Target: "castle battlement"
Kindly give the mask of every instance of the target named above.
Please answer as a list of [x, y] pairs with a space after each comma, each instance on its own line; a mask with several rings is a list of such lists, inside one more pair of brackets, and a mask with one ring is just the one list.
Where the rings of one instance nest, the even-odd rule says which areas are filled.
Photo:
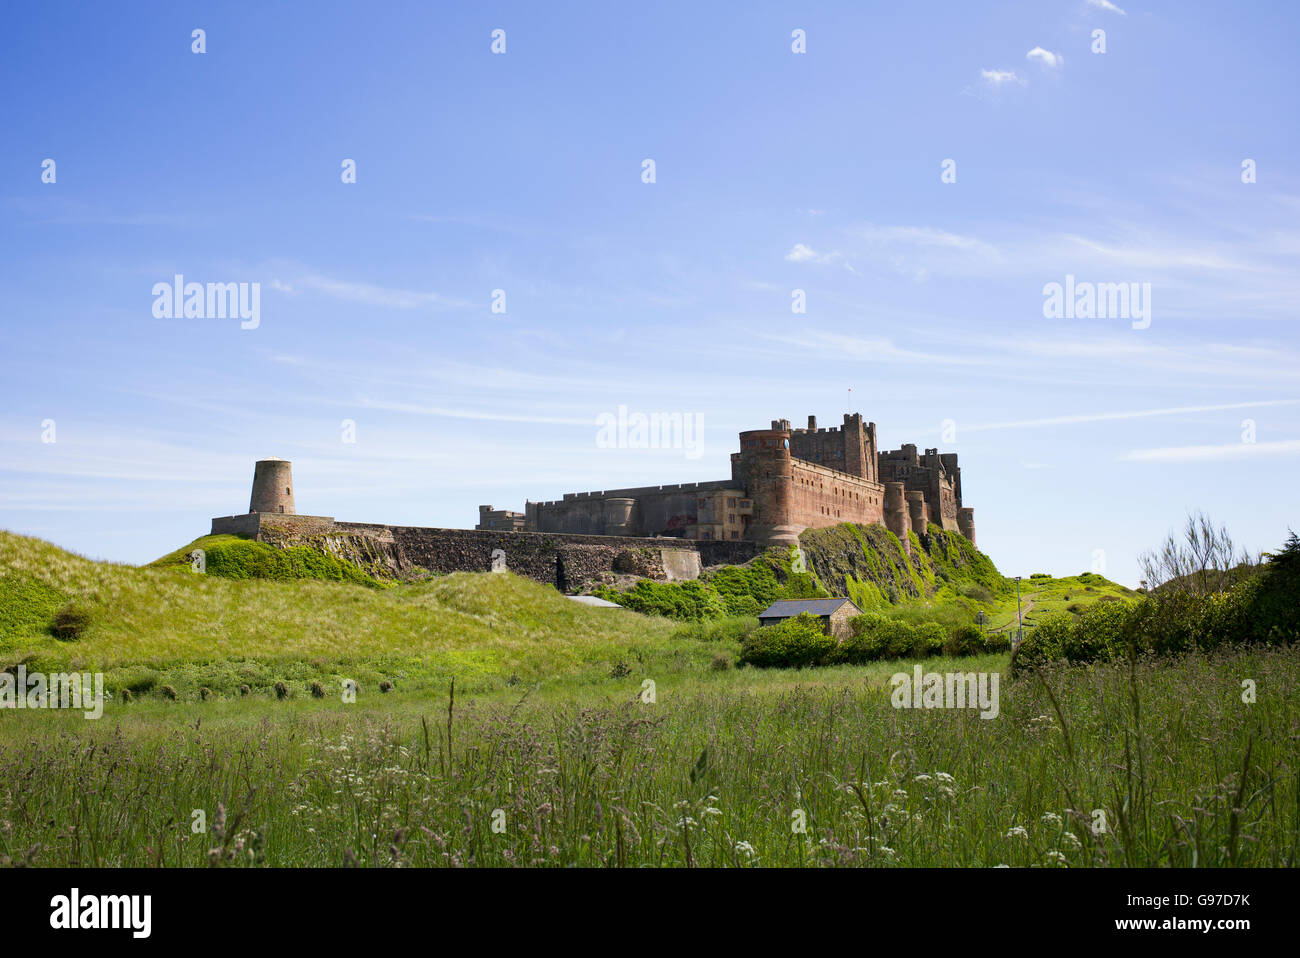
[[[741, 432], [738, 451], [731, 454], [731, 479], [568, 493], [559, 500], [526, 501], [523, 524], [525, 531], [588, 535], [660, 536], [707, 540], [733, 540], [770, 544], [793, 543], [802, 529], [848, 522], [886, 525], [907, 546], [909, 532], [924, 536], [930, 524], [957, 531], [974, 540], [973, 509], [962, 505], [958, 456], [907, 444], [894, 451], [878, 450], [876, 426], [857, 413], [845, 413], [841, 424], [818, 428], [816, 416], [809, 416], [805, 427], [792, 428], [789, 419], [771, 420], [770, 428]], [[520, 514], [479, 510], [491, 524], [479, 528], [499, 528]]]

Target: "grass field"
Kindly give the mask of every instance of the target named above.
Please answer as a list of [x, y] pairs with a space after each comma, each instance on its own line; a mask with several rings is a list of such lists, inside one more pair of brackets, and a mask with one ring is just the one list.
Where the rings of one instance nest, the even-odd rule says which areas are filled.
[[[899, 710], [889, 705], [888, 674], [911, 663], [800, 672], [727, 671], [695, 677], [659, 675], [654, 704], [642, 701], [643, 673], [586, 686], [565, 680], [517, 693], [463, 697], [365, 691], [353, 706], [336, 699], [136, 704], [91, 723], [63, 711], [0, 714], [0, 855], [38, 865], [272, 864], [277, 865], [873, 865], [884, 866], [1295, 865], [1300, 821], [1295, 741], [1300, 733], [1300, 673], [1295, 652], [1251, 651], [1165, 663], [1069, 669], [1003, 687], [999, 717], [988, 721], [967, 710]], [[926, 669], [998, 669], [1002, 661], [927, 662]], [[1242, 703], [1240, 678], [1258, 682], [1258, 702]], [[195, 809], [206, 813], [207, 833], [192, 834]]]
[[[737, 668], [729, 631], [690, 628], [623, 610], [591, 609], [511, 574], [456, 575], [386, 589], [348, 582], [242, 580], [91, 562], [35, 540], [0, 533], [0, 667], [103, 670], [114, 694], [97, 722], [66, 711], [0, 709], [0, 861], [41, 865], [855, 865], [898, 866], [1295, 865], [1300, 847], [1300, 652], [1262, 649], [1052, 670], [1011, 683], [1005, 654], [925, 661], [925, 670], [999, 673], [1000, 713], [987, 721], [968, 709], [901, 710], [891, 705], [889, 679], [911, 660], [802, 670]], [[1126, 593], [1113, 583], [1084, 576], [1022, 583], [1037, 615]], [[890, 614], [919, 619], [969, 614], [938, 595], [898, 605]], [[44, 623], [70, 604], [90, 623], [70, 640], [54, 638]], [[343, 678], [360, 682], [355, 703], [342, 700]], [[1254, 680], [1258, 700], [1243, 702], [1242, 680]]]

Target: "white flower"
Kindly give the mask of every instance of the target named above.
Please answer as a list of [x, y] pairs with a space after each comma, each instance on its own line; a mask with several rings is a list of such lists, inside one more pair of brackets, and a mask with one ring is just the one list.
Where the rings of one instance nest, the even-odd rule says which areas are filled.
[[1022, 826], [1014, 826], [1007, 832], [1005, 837], [1010, 838], [1014, 838], [1018, 837], [1027, 839], [1028, 835], [1027, 830]]
[[1044, 825], [1050, 825], [1059, 826], [1061, 823], [1061, 819], [1058, 814], [1051, 812], [1047, 812], [1042, 816], [1041, 820]]
[[950, 784], [954, 782], [955, 780], [953, 776], [944, 772], [936, 772], [935, 775], [936, 779], [941, 782]]

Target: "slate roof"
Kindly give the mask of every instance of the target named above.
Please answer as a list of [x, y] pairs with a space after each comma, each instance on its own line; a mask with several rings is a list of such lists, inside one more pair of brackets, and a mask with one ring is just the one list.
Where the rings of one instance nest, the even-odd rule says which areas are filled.
[[[856, 605], [846, 598], [832, 598], [830, 599], [815, 599], [781, 600], [775, 602], [767, 609], [759, 614], [759, 618], [783, 618], [792, 617], [805, 612], [818, 616], [829, 616], [846, 603], [857, 609]], [[856, 610], [861, 613], [860, 609]]]
[[570, 595], [565, 598], [585, 605], [602, 608], [624, 608], [618, 604], [589, 595]]

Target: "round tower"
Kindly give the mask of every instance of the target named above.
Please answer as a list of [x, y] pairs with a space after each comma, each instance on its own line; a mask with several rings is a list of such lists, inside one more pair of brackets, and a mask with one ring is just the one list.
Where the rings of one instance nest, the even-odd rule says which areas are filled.
[[971, 541], [972, 545], [976, 544], [975, 526], [974, 519], [974, 509], [971, 507], [964, 507], [958, 510], [957, 520], [959, 532], [964, 536]]
[[256, 461], [249, 513], [263, 513], [296, 514], [290, 461], [274, 458]]
[[773, 421], [773, 429], [740, 432], [740, 450], [733, 471], [736, 479], [740, 480], [753, 504], [753, 517], [745, 536], [764, 545], [797, 545], [801, 527], [794, 522], [794, 483], [790, 447], [790, 431], [788, 421]]
[[639, 532], [639, 505], [637, 498], [616, 497], [602, 500], [603, 511], [602, 524], [603, 534], [614, 536], [637, 536]]
[[905, 497], [905, 484], [901, 481], [889, 481], [885, 484], [884, 511], [884, 519], [886, 528], [898, 538], [906, 551], [910, 545], [907, 533], [909, 526], [908, 509]]
[[923, 491], [914, 490], [906, 492], [906, 498], [910, 519], [911, 531], [915, 532], [919, 537], [926, 535], [927, 529], [927, 518], [926, 505]]

